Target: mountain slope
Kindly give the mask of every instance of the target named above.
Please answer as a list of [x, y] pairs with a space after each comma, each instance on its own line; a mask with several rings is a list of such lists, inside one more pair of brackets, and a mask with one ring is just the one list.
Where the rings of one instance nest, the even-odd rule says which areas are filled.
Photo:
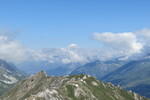
[[9, 63], [4, 60], [1, 60], [0, 58], [0, 95], [1, 95], [5, 92], [9, 90], [12, 86], [20, 80], [25, 77], [25, 74], [18, 70], [14, 65]]
[[106, 74], [120, 67], [127, 62], [123, 61], [117, 60], [111, 60], [103, 62], [98, 60], [90, 63], [88, 63], [82, 66], [77, 68], [73, 71], [72, 71], [70, 75], [84, 74], [88, 74], [98, 78], [100, 78]]
[[47, 76], [44, 71], [42, 71], [37, 74], [33, 76], [31, 76], [27, 79], [24, 80], [19, 83], [14, 87], [7, 93], [0, 97], [0, 100], [150, 100], [135, 93], [133, 93], [129, 91], [122, 90], [119, 86], [117, 87], [115, 87], [111, 84], [104, 83], [89, 75], [79, 74], [81, 75], [63, 76], [55, 77], [51, 76]]
[[118, 69], [108, 74], [101, 78], [103, 81], [110, 82], [116, 85], [118, 84], [122, 86], [124, 88], [129, 89], [140, 94], [145, 96], [150, 97], [150, 88], [147, 87], [150, 87], [150, 59], [148, 58], [149, 59], [145, 59], [133, 61], [130, 62]]

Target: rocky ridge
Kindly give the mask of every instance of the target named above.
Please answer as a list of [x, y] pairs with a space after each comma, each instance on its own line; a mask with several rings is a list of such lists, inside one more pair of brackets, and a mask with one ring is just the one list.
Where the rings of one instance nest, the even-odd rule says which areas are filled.
[[43, 70], [35, 75], [30, 76], [29, 78], [25, 79], [20, 82], [8, 92], [2, 96], [1, 95], [0, 100], [150, 100], [130, 91], [126, 91], [120, 88], [122, 87], [119, 86], [114, 86], [110, 83], [105, 83], [98, 80], [96, 78], [89, 75], [79, 74], [81, 75], [64, 76], [60, 76], [56, 77], [52, 76], [47, 76], [45, 72]]

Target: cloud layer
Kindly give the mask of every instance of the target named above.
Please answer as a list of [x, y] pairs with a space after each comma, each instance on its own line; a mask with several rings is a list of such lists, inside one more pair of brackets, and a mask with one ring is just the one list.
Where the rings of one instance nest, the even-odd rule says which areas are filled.
[[69, 46], [62, 48], [50, 48], [38, 50], [34, 50], [29, 48], [26, 48], [21, 42], [16, 40], [15, 37], [16, 33], [17, 35], [18, 33], [10, 31], [9, 29], [5, 30], [0, 30], [0, 59], [4, 59], [8, 61], [16, 63], [32, 61], [47, 61], [51, 63], [66, 63], [64, 64], [71, 63], [78, 63], [78, 62], [82, 63], [89, 62], [87, 61], [94, 59], [91, 57], [95, 56], [96, 58], [97, 54], [98, 53], [91, 53], [95, 50], [93, 49], [88, 49], [88, 50], [81, 48], [75, 44], [70, 44]]
[[99, 60], [97, 59], [103, 60], [115, 57], [126, 56], [128, 57], [138, 53], [144, 52], [149, 50], [150, 36], [150, 30], [148, 29], [144, 29], [139, 31], [134, 32], [116, 33], [109, 32], [99, 33], [94, 33], [93, 35], [94, 39], [98, 41], [102, 44], [103, 44], [103, 48], [93, 49], [95, 48], [82, 48], [80, 47], [76, 44], [70, 44], [69, 46], [62, 48], [49, 48], [45, 49], [35, 50], [28, 48], [25, 47], [21, 42], [16, 40], [15, 37], [16, 34], [18, 34], [17, 32], [13, 32], [9, 30], [0, 30], [0, 58], [3, 59], [16, 63], [30, 61], [47, 61], [51, 63], [66, 63], [64, 64], [71, 63], [85, 63], [90, 61]]
[[64, 64], [71, 63], [79, 63], [77, 62], [83, 63], [94, 60], [96, 59], [94, 58], [99, 59], [103, 56], [99, 56], [98, 54], [101, 54], [102, 51], [94, 49], [87, 49], [81, 48], [75, 44], [70, 44], [70, 45], [64, 48], [50, 48], [38, 50], [32, 50], [31, 53], [32, 51], [31, 55], [32, 53], [32, 58], [37, 61], [39, 60], [40, 62], [40, 60], [44, 61], [46, 60], [50, 62], [51, 63], [66, 63]]

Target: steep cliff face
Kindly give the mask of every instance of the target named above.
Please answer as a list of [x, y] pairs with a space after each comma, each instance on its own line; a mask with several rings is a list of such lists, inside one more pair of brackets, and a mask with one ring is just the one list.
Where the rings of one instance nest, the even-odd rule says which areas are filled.
[[51, 76], [47, 76], [45, 72], [43, 70], [35, 75], [31, 76], [28, 78], [24, 80], [23, 80], [14, 87], [7, 93], [0, 97], [0, 100], [150, 100], [130, 91], [126, 91], [120, 88], [119, 86], [115, 87], [110, 83], [104, 83], [89, 75], [79, 74], [81, 75], [63, 76], [55, 77]]

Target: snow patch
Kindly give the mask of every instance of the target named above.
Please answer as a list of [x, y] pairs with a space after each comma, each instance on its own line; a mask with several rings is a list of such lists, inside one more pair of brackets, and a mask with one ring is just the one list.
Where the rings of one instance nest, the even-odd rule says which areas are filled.
[[11, 72], [10, 71], [6, 69], [6, 71], [9, 73], [13, 73]]
[[13, 84], [17, 82], [18, 80], [15, 78], [11, 76], [5, 75], [6, 74], [2, 75], [7, 79], [11, 81], [4, 80], [0, 80], [6, 83], [7, 84]]

